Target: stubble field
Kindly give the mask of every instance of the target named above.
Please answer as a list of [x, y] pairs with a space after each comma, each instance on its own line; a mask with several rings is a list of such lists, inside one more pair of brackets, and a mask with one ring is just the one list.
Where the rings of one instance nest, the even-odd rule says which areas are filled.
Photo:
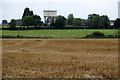
[[118, 39], [2, 39], [2, 77], [5, 78], [117, 78], [118, 76]]

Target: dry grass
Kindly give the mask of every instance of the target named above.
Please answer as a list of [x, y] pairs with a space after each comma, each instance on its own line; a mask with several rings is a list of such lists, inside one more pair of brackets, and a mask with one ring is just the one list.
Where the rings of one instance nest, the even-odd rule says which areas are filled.
[[60, 39], [56, 40], [49, 40], [35, 39], [31, 40], [27, 39], [3, 39], [3, 44], [2, 51], [3, 49], [2, 67], [3, 65], [2, 72], [2, 77], [5, 78], [117, 78], [118, 72], [117, 73], [118, 65], [118, 40], [116, 39], [80, 39], [76, 40], [72, 39], [64, 40]]

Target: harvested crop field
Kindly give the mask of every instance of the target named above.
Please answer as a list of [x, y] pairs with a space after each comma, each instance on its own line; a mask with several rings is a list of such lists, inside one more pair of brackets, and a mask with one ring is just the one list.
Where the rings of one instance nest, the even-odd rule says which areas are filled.
[[3, 51], [2, 58], [2, 77], [5, 78], [117, 78], [118, 76], [118, 39], [2, 39], [2, 53]]

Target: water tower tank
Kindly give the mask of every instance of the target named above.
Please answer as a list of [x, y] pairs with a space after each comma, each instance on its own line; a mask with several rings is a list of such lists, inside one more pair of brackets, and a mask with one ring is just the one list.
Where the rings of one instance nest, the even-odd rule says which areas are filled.
[[55, 10], [44, 10], [44, 17], [56, 17], [57, 15], [57, 11]]
[[52, 22], [52, 18], [54, 20], [57, 16], [57, 11], [55, 10], [44, 10], [43, 13], [44, 17], [44, 21], [45, 23], [50, 24]]

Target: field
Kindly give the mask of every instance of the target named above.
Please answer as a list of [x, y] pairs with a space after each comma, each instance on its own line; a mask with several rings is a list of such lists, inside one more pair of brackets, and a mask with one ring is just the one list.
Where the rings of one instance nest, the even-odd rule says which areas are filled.
[[52, 30], [46, 29], [48, 30], [23, 30], [15, 31], [5, 30], [1, 30], [2, 34], [2, 36], [6, 36], [17, 37], [18, 34], [23, 37], [27, 37], [42, 38], [47, 38], [62, 39], [66, 39], [64, 38], [71, 39], [80, 38], [85, 37], [85, 36], [90, 34], [94, 32], [95, 31], [99, 31], [105, 34], [106, 35], [117, 35], [118, 31], [117, 29], [74, 29], [70, 30], [72, 29], [67, 30], [69, 29], [62, 30], [64, 29], [60, 30]]
[[2, 39], [2, 48], [3, 52], [2, 57], [2, 77], [5, 78], [117, 78], [118, 76], [118, 39]]

